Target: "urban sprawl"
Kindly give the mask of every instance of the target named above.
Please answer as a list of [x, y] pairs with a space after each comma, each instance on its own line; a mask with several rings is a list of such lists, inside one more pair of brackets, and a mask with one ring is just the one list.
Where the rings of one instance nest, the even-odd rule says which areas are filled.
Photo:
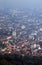
[[31, 9], [27, 10], [29, 11], [24, 11], [20, 10], [22, 11], [17, 10], [7, 9], [0, 9], [0, 54], [16, 54], [24, 56], [25, 55], [32, 56], [30, 55], [35, 56], [42, 56], [42, 11], [35, 10], [35, 11]]

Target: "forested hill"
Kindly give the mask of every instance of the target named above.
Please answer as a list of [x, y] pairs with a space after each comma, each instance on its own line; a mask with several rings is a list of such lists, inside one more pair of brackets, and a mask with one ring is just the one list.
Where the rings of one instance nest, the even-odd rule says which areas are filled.
[[42, 65], [42, 57], [38, 57], [32, 56], [34, 57], [30, 56], [32, 57], [28, 56], [25, 55], [24, 57], [23, 57], [16, 54], [13, 54], [9, 55], [0, 55], [0, 65], [35, 65], [33, 64], [38, 65]]

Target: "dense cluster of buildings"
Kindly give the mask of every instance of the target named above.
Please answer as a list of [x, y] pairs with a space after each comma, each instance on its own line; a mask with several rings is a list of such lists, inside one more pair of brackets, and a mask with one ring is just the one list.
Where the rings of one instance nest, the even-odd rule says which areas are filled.
[[10, 10], [5, 9], [7, 10], [1, 9], [0, 10], [0, 53], [5, 54], [14, 54], [12, 53], [16, 54], [14, 53], [19, 54], [25, 56], [23, 55], [28, 55], [39, 56], [37, 55], [42, 56], [42, 12], [35, 12], [31, 10], [30, 12], [28, 9], [28, 12], [15, 10], [8, 9]]

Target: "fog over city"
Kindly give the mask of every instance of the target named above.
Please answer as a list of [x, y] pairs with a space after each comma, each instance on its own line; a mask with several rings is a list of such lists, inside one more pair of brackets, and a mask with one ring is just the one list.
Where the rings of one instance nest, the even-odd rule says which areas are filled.
[[36, 65], [42, 65], [42, 0], [0, 0], [0, 65], [33, 65], [31, 64]]
[[0, 0], [0, 9], [1, 7], [8, 8], [19, 9], [23, 9], [27, 10], [29, 8], [41, 8], [42, 6], [42, 0]]

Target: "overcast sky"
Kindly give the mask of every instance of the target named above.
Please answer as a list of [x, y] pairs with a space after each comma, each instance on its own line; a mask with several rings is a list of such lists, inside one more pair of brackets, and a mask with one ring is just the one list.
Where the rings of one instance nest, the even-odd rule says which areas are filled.
[[0, 0], [0, 7], [9, 8], [22, 9], [34, 8], [38, 8], [42, 7], [42, 0]]

